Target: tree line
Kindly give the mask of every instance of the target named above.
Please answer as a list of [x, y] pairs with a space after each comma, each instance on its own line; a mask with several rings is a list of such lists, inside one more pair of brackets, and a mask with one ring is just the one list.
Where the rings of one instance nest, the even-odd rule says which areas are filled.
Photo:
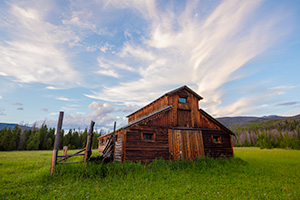
[[[23, 131], [17, 124], [13, 129], [6, 127], [0, 130], [0, 151], [25, 150], [52, 150], [54, 145], [55, 139], [55, 128], [48, 128], [45, 124], [40, 128], [24, 129]], [[71, 129], [67, 132], [64, 130], [61, 131], [60, 146], [58, 147], [62, 150], [63, 146], [68, 146], [68, 149], [77, 149], [84, 148], [86, 144], [87, 135], [88, 133], [87, 128], [83, 131]], [[97, 148], [98, 144], [98, 137], [107, 133], [102, 129], [98, 132], [94, 132], [93, 139], [92, 148]]]
[[300, 149], [300, 118], [291, 118], [289, 119], [271, 120], [264, 122], [251, 123], [246, 125], [238, 125], [229, 127], [236, 135], [236, 137], [233, 137], [233, 145], [237, 147], [243, 146], [248, 147], [254, 146], [262, 148], [266, 148], [270, 149], [273, 148], [296, 149]]

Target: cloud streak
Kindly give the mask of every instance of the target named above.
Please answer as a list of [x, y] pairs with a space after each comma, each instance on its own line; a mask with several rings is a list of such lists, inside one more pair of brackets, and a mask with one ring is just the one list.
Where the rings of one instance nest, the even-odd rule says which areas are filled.
[[[87, 127], [90, 123], [90, 121], [94, 121], [96, 123], [97, 127], [112, 127], [114, 121], [118, 121], [118, 126], [124, 125], [126, 120], [122, 118], [116, 117], [112, 114], [116, 111], [114, 107], [109, 104], [106, 103], [96, 102], [95, 101], [88, 105], [89, 111], [89, 112], [85, 114], [83, 113], [67, 113], [65, 114], [63, 122], [63, 126], [69, 128]], [[57, 122], [58, 121], [52, 120], [46, 120], [46, 124], [51, 127], [55, 127]], [[55, 114], [56, 116], [56, 113], [51, 113], [51, 115]]]
[[53, 25], [45, 20], [47, 11], [44, 14], [43, 6], [36, 4], [36, 7], [25, 6], [21, 7], [12, 3], [7, 3], [8, 10], [1, 9], [7, 16], [2, 18], [3, 23], [2, 30], [7, 33], [7, 38], [4, 38], [0, 43], [0, 69], [1, 75], [11, 77], [15, 81], [23, 83], [36, 83], [34, 82], [49, 84], [62, 85], [65, 83], [73, 83], [74, 78], [79, 81], [80, 79], [77, 71], [70, 66], [69, 56], [63, 44], [76, 45], [79, 39], [67, 28]]
[[[125, 43], [120, 51], [116, 53], [112, 60], [122, 61], [126, 66], [133, 66], [139, 78], [135, 80], [119, 80], [117, 85], [105, 87], [99, 91], [93, 91], [85, 96], [102, 100], [120, 102], [127, 105], [143, 105], [173, 88], [186, 84], [204, 97], [202, 105], [212, 112], [220, 111], [225, 115], [231, 113], [240, 113], [236, 112], [250, 103], [248, 101], [237, 100], [230, 106], [222, 107], [222, 101], [225, 91], [220, 91], [221, 86], [237, 78], [233, 74], [251, 60], [267, 49], [279, 38], [287, 32], [274, 31], [281, 20], [276, 14], [261, 18], [258, 22], [249, 20], [261, 4], [261, 0], [249, 1], [239, 1], [223, 1], [207, 16], [199, 16], [197, 12], [198, 4], [196, 0], [194, 4], [187, 4], [180, 14], [176, 16], [171, 9], [159, 10], [153, 0], [148, 3], [142, 3], [134, 1], [130, 4], [126, 1], [121, 3], [112, 0], [109, 5], [119, 8], [127, 8], [139, 11], [148, 23], [148, 35], [143, 37], [142, 45], [129, 41]], [[117, 78], [119, 69], [115, 66], [114, 61], [110, 62], [103, 74]], [[104, 59], [102, 55], [99, 60]]]

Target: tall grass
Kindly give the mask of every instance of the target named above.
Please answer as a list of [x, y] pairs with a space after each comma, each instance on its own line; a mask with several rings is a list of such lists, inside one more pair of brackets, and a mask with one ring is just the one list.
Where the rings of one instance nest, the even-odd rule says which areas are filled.
[[261, 150], [257, 148], [234, 148], [236, 157], [231, 159], [219, 159], [203, 158], [192, 162], [186, 161], [170, 162], [159, 159], [147, 164], [126, 162], [109, 164], [95, 163], [64, 165], [58, 165], [54, 174], [51, 178], [49, 174], [52, 151], [6, 152], [0, 152], [0, 178], [1, 184], [0, 199], [51, 199], [55, 198], [62, 199], [183, 199], [294, 199], [300, 198], [300, 151], [295, 151], [275, 149], [269, 150]]

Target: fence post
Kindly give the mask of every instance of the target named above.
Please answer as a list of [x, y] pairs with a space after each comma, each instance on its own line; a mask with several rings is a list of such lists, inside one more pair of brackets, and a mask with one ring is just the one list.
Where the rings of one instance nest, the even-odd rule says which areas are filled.
[[86, 149], [85, 151], [84, 162], [89, 159], [92, 153], [92, 147], [93, 133], [93, 129], [95, 122], [91, 121], [89, 132], [87, 138]]
[[[63, 154], [64, 156], [67, 155], [68, 146], [64, 146], [63, 149]], [[62, 157], [62, 159], [65, 159], [67, 157]]]
[[54, 173], [57, 160], [57, 156], [59, 148], [60, 137], [61, 135], [61, 131], [63, 120], [64, 112], [62, 111], [60, 111], [59, 116], [57, 127], [57, 131], [56, 135], [55, 140], [53, 151], [52, 162], [50, 171], [50, 175], [54, 175], [52, 174]]

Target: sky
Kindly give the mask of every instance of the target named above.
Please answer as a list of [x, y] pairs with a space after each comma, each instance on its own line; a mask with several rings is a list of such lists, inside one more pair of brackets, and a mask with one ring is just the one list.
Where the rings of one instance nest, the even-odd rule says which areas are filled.
[[296, 0], [227, 0], [156, 1], [152, 0], [143, 1], [137, 0], [71, 0], [67, 1], [55, 0], [5, 0], [0, 2], [0, 122], [27, 124], [46, 122], [47, 126], [56, 127], [59, 111], [64, 111], [64, 128], [73, 128], [88, 127], [91, 120], [96, 121], [96, 128], [104, 128], [111, 129], [115, 120], [118, 128], [127, 123], [126, 116], [171, 90], [186, 85], [203, 97], [199, 106], [214, 117], [279, 115], [288, 116], [300, 114], [300, 1]]

